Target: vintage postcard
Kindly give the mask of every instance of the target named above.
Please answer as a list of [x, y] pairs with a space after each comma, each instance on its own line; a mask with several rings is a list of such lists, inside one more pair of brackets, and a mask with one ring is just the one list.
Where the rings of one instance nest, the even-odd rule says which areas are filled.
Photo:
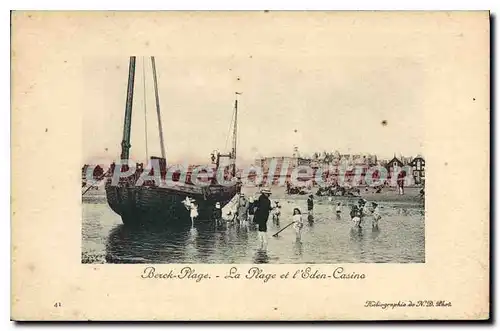
[[12, 12], [12, 319], [22, 321], [45, 320], [409, 320], [482, 320], [490, 318], [489, 218], [490, 20], [488, 12], [59, 12]]

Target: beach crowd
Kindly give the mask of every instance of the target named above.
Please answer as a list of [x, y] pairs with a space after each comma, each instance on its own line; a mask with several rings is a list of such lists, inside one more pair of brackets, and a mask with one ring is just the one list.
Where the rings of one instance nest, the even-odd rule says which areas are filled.
[[[231, 226], [235, 224], [246, 225], [252, 225], [257, 228], [260, 246], [261, 250], [267, 250], [268, 228], [268, 222], [272, 221], [279, 229], [281, 217], [283, 216], [291, 222], [283, 227], [276, 233], [272, 236], [276, 236], [289, 227], [293, 227], [296, 237], [296, 241], [300, 243], [305, 222], [311, 225], [314, 221], [314, 197], [311, 193], [307, 199], [307, 212], [303, 213], [300, 207], [296, 206], [294, 207], [291, 215], [282, 215], [280, 202], [277, 200], [271, 201], [271, 190], [267, 188], [262, 188], [257, 199], [253, 196], [248, 197], [243, 193], [238, 194], [227, 212], [223, 213], [220, 202], [215, 203], [212, 215], [212, 220], [217, 227]], [[364, 226], [369, 226], [374, 229], [378, 229], [382, 216], [377, 202], [369, 202], [361, 197], [357, 202], [351, 205], [349, 214], [349, 218], [353, 230], [359, 230]], [[190, 199], [186, 199], [184, 203], [190, 212], [191, 219], [193, 228], [198, 214], [196, 203]], [[328, 197], [328, 202], [335, 205], [335, 215], [338, 220], [342, 219], [343, 202], [339, 201], [335, 202], [332, 197]]]

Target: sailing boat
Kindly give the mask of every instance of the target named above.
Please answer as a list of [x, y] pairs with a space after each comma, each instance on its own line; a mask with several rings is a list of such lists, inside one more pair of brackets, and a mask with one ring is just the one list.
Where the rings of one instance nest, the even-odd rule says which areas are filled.
[[[105, 186], [107, 201], [111, 209], [121, 217], [124, 224], [129, 225], [137, 225], [158, 224], [171, 226], [191, 223], [189, 212], [184, 202], [189, 199], [198, 206], [198, 220], [210, 220], [215, 204], [219, 202], [222, 209], [241, 189], [241, 183], [237, 180], [235, 160], [236, 160], [237, 121], [238, 99], [236, 98], [234, 108], [233, 144], [231, 153], [225, 154], [218, 154], [212, 157], [216, 175], [220, 166], [220, 159], [224, 157], [229, 158], [232, 170], [228, 177], [233, 179], [230, 185], [222, 185], [216, 182], [215, 177], [209, 179], [205, 186], [195, 185], [191, 177], [192, 173], [188, 171], [186, 175], [186, 180], [178, 180], [183, 177], [176, 171], [172, 177], [176, 185], [159, 185], [154, 181], [146, 181], [140, 185], [136, 185], [142, 173], [146, 170], [143, 165], [138, 163], [134, 174], [125, 178], [120, 178], [118, 184], [113, 185], [111, 177], [107, 179]], [[128, 160], [129, 156], [132, 109], [134, 90], [135, 68], [136, 56], [130, 56], [129, 71], [124, 124], [121, 155], [121, 160]], [[152, 55], [151, 60], [155, 92], [160, 142], [162, 157], [151, 157], [151, 161], [158, 161], [162, 180], [165, 180], [168, 170], [163, 139], [155, 60]], [[128, 171], [128, 165], [124, 164], [119, 165], [111, 164], [111, 171], [114, 171], [115, 166], [119, 166], [121, 172]], [[151, 169], [149, 174], [153, 175], [155, 170]]]

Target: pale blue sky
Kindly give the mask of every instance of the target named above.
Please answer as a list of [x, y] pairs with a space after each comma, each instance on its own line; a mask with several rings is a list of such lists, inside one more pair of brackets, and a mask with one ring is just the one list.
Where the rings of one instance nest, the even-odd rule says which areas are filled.
[[[344, 153], [375, 153], [382, 157], [391, 157], [393, 153], [411, 156], [423, 153], [425, 83], [426, 79], [426, 58], [420, 58], [414, 50], [427, 47], [424, 34], [398, 32], [386, 27], [366, 26], [338, 32], [334, 24], [319, 25], [317, 21], [306, 23], [304, 29], [298, 30], [283, 23], [257, 34], [244, 27], [238, 29], [238, 39], [229, 31], [216, 29], [210, 33], [185, 27], [182, 36], [166, 38], [170, 43], [168, 54], [155, 54], [158, 74], [165, 141], [168, 159], [173, 162], [207, 162], [212, 149], [224, 149], [233, 109], [234, 91], [240, 91], [238, 156], [241, 163], [249, 163], [258, 155], [290, 155], [295, 144], [303, 152], [339, 150]], [[128, 70], [128, 54], [114, 57], [88, 57], [84, 59], [85, 85], [85, 102], [88, 106], [83, 119], [84, 132], [93, 134], [90, 139], [84, 139], [83, 153], [86, 163], [96, 158], [114, 159], [119, 156], [122, 131]], [[145, 157], [142, 56], [138, 56], [137, 61], [133, 118], [131, 158], [140, 159]], [[146, 56], [146, 77], [149, 154], [160, 155], [150, 61]], [[387, 121], [387, 126], [380, 125], [383, 120]]]

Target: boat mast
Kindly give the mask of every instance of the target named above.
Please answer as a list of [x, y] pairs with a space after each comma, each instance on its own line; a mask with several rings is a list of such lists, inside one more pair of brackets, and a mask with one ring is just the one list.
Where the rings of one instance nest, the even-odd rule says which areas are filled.
[[161, 154], [163, 159], [166, 159], [165, 152], [164, 142], [163, 137], [163, 133], [161, 119], [160, 107], [158, 89], [157, 78], [155, 60], [154, 56], [151, 56], [151, 60], [153, 73], [154, 85], [156, 101], [156, 105], [158, 122], [159, 134], [161, 149]]
[[143, 85], [143, 95], [144, 115], [145, 135], [145, 142], [146, 160], [149, 160], [148, 145], [148, 136], [147, 115], [147, 104], [146, 89], [146, 85], [145, 64], [145, 59], [146, 58], [142, 57]]
[[129, 150], [131, 146], [130, 143], [131, 125], [132, 111], [134, 88], [135, 71], [135, 67], [136, 57], [131, 55], [129, 63], [129, 71], [127, 92], [126, 101], [125, 115], [123, 132], [123, 136], [121, 144], [122, 148], [121, 157], [122, 160], [129, 160]]
[[242, 93], [236, 92], [235, 91], [236, 96], [235, 98], [234, 117], [233, 138], [233, 142], [232, 151], [231, 156], [232, 154], [233, 168], [233, 176], [236, 176], [236, 163], [237, 135], [237, 125], [238, 105], [238, 97], [236, 97]]

